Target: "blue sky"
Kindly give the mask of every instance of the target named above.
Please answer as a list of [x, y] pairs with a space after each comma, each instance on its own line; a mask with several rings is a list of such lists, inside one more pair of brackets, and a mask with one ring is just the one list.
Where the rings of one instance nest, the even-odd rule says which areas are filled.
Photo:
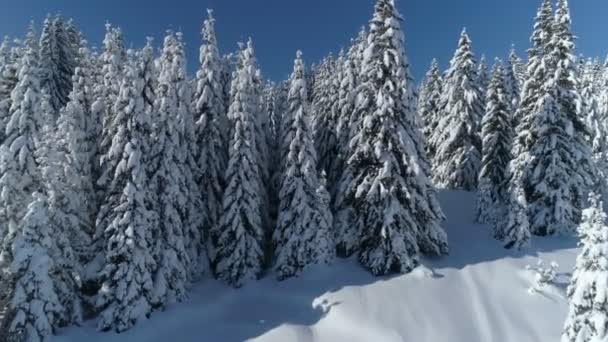
[[[0, 35], [22, 36], [30, 20], [35, 19], [39, 26], [46, 13], [60, 13], [74, 18], [93, 44], [99, 45], [103, 35], [104, 23], [108, 21], [123, 28], [128, 43], [134, 47], [142, 46], [146, 36], [154, 36], [159, 44], [166, 29], [183, 30], [188, 47], [189, 69], [192, 74], [197, 65], [201, 23], [206, 15], [206, 8], [214, 8], [217, 21], [217, 32], [222, 53], [236, 49], [236, 42], [253, 37], [259, 62], [265, 75], [274, 80], [284, 79], [290, 73], [296, 49], [302, 49], [307, 63], [319, 60], [330, 51], [336, 51], [348, 44], [350, 38], [356, 35], [361, 25], [367, 24], [373, 10], [373, 0], [115, 0], [28, 0], [12, 1], [4, 0], [0, 12]], [[496, 56], [505, 57], [511, 44], [515, 44], [523, 57], [528, 41], [539, 0], [396, 0], [403, 16], [407, 50], [417, 81], [423, 76], [432, 57], [438, 57], [443, 68], [447, 66], [455, 48], [460, 31], [465, 25], [471, 36], [476, 55], [486, 54], [491, 60]], [[571, 6], [575, 33], [578, 37], [578, 52], [590, 56], [605, 56], [608, 51], [608, 19], [608, 0], [572, 0]]]

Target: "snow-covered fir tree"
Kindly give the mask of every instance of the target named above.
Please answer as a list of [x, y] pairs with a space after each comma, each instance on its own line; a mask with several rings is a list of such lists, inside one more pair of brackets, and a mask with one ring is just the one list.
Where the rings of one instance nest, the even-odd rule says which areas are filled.
[[95, 85], [100, 89], [95, 89], [95, 102], [93, 105], [93, 115], [100, 118], [98, 150], [99, 160], [98, 162], [99, 166], [95, 172], [98, 177], [97, 182], [98, 189], [101, 193], [100, 196], [104, 196], [103, 192], [109, 185], [118, 161], [110, 159], [107, 155], [112, 144], [112, 140], [116, 133], [117, 126], [113, 125], [114, 119], [114, 108], [120, 87], [122, 75], [122, 70], [125, 59], [122, 31], [117, 28], [113, 28], [110, 24], [106, 24], [106, 34], [103, 42], [104, 50], [100, 57], [102, 65], [101, 76], [103, 79], [103, 83]]
[[532, 223], [528, 215], [527, 187], [530, 170], [530, 163], [533, 158], [531, 150], [538, 140], [538, 127], [537, 120], [539, 111], [543, 109], [539, 104], [542, 93], [542, 87], [547, 83], [549, 72], [548, 67], [543, 60], [548, 51], [548, 46], [552, 35], [553, 11], [551, 0], [543, 0], [537, 14], [531, 39], [533, 46], [529, 51], [529, 58], [527, 66], [526, 79], [522, 88], [520, 105], [514, 116], [515, 134], [512, 150], [513, 159], [510, 163], [507, 170], [508, 186], [508, 195], [505, 199], [506, 207], [506, 214], [504, 219], [495, 225], [495, 238], [505, 241], [507, 247], [513, 247], [520, 248], [528, 245], [532, 231]]
[[79, 306], [73, 279], [61, 265], [62, 256], [57, 245], [58, 238], [50, 223], [50, 216], [46, 197], [39, 193], [31, 194], [32, 201], [25, 209], [26, 213], [20, 225], [20, 230], [15, 236], [10, 246], [11, 252], [14, 257], [9, 267], [10, 276], [8, 280], [12, 289], [8, 306], [7, 323], [2, 325], [8, 328], [8, 333], [4, 332], [5, 336], [9, 336], [9, 341], [23, 341], [42, 342], [49, 341], [50, 337], [57, 329], [74, 323], [73, 316], [79, 314]]
[[32, 193], [40, 190], [41, 182], [38, 166], [35, 156], [36, 145], [39, 140], [43, 121], [41, 110], [40, 72], [38, 66], [38, 52], [35, 31], [32, 24], [29, 30], [22, 58], [19, 63], [18, 82], [11, 94], [10, 118], [6, 127], [6, 139], [0, 147], [0, 215], [2, 223], [0, 227], [0, 236], [3, 240], [0, 249], [0, 269], [3, 269], [12, 263], [13, 257], [11, 247], [15, 238], [19, 234], [22, 221], [26, 213], [27, 207], [31, 200]]
[[262, 193], [263, 182], [260, 173], [258, 153], [256, 147], [256, 115], [258, 111], [255, 75], [255, 58], [251, 49], [243, 49], [239, 57], [240, 61], [232, 83], [232, 103], [229, 109], [229, 118], [234, 126], [231, 130], [233, 135], [229, 147], [229, 160], [225, 175], [226, 185], [223, 200], [223, 210], [219, 228], [220, 233], [216, 242], [213, 264], [216, 276], [235, 287], [243, 286], [247, 281], [256, 279], [262, 274], [265, 258], [265, 234], [262, 221], [262, 207], [264, 200]]
[[191, 87], [187, 77], [185, 47], [182, 32], [175, 33], [177, 43], [174, 50], [172, 65], [175, 94], [175, 109], [177, 114], [180, 142], [179, 152], [184, 161], [183, 175], [184, 179], [184, 189], [186, 197], [186, 204], [181, 213], [184, 224], [184, 236], [189, 257], [188, 273], [190, 281], [197, 280], [208, 270], [208, 259], [206, 253], [206, 247], [205, 234], [203, 234], [204, 214], [201, 210], [203, 206], [203, 195], [197, 182], [201, 173], [197, 163], [198, 148], [195, 127], [195, 123], [191, 106], [192, 100]]
[[519, 106], [521, 89], [522, 83], [520, 78], [524, 76], [518, 74], [520, 71], [519, 70], [521, 61], [517, 55], [514, 47], [511, 47], [510, 53], [506, 68], [505, 69], [505, 79], [506, 93], [508, 97], [511, 107], [510, 112], [511, 120], [513, 121], [514, 116]]
[[[103, 42], [104, 51], [99, 57], [100, 70], [93, 70], [93, 75], [97, 76], [93, 91], [93, 102], [91, 106], [91, 117], [97, 139], [94, 161], [92, 171], [97, 197], [100, 204], [107, 200], [107, 193], [118, 162], [116, 158], [110, 158], [110, 150], [113, 138], [117, 132], [118, 126], [114, 125], [115, 107], [121, 83], [123, 65], [125, 61], [125, 52], [123, 44], [122, 30], [113, 27], [109, 24], [105, 25], [106, 32]], [[109, 225], [107, 212], [108, 208], [100, 206], [96, 214], [94, 239], [92, 244], [93, 262], [90, 266], [90, 276], [98, 274], [103, 264], [105, 245], [103, 229]], [[100, 285], [94, 277], [86, 281]]]
[[427, 142], [426, 150], [429, 159], [432, 160], [436, 151], [436, 147], [431, 144], [431, 137], [437, 128], [440, 117], [440, 112], [441, 98], [443, 89], [441, 73], [440, 73], [438, 61], [433, 59], [431, 66], [425, 77], [419, 97], [418, 106], [418, 114], [423, 123], [423, 132]]
[[445, 233], [439, 225], [443, 217], [428, 178], [422, 134], [419, 130], [415, 108], [414, 87], [405, 53], [401, 19], [393, 0], [377, 0], [375, 7], [375, 12], [370, 24], [368, 44], [363, 63], [362, 82], [355, 109], [361, 119], [357, 128], [357, 133], [351, 143], [353, 152], [348, 161], [344, 196], [336, 223], [338, 227], [338, 243], [343, 255], [359, 250], [359, 259], [362, 265], [377, 275], [395, 272], [408, 272], [417, 266], [419, 251], [440, 255], [447, 253], [447, 241]]
[[198, 149], [197, 163], [200, 170], [200, 174], [197, 180], [201, 190], [205, 194], [203, 211], [204, 227], [209, 231], [209, 239], [217, 240], [219, 233], [217, 227], [222, 211], [222, 203], [224, 184], [224, 174], [227, 162], [227, 151], [223, 134], [223, 117], [225, 116], [224, 97], [222, 79], [222, 60], [218, 51], [215, 33], [215, 20], [212, 15], [212, 11], [208, 11], [208, 17], [205, 21], [202, 33], [204, 43], [201, 47], [200, 60], [201, 66], [197, 74], [197, 83], [193, 99], [193, 109], [196, 122], [196, 134]]
[[606, 259], [608, 255], [608, 237], [605, 233], [608, 229], [604, 207], [599, 195], [590, 194], [590, 207], [583, 212], [583, 220], [578, 228], [582, 249], [577, 259], [571, 282], [567, 292], [570, 303], [570, 307], [561, 340], [563, 342], [584, 342], [601, 341], [608, 339], [608, 333], [606, 329], [605, 318], [608, 313], [608, 304], [605, 299], [607, 290], [605, 285], [608, 274]]
[[517, 137], [514, 143], [514, 156], [522, 161], [530, 156], [524, 154], [534, 142], [536, 135], [533, 119], [533, 114], [537, 103], [541, 95], [541, 86], [546, 83], [549, 73], [548, 66], [543, 64], [543, 57], [548, 53], [547, 48], [552, 37], [553, 15], [553, 8], [551, 0], [543, 0], [535, 19], [534, 30], [531, 37], [531, 41], [533, 45], [528, 51], [528, 63], [526, 69], [526, 79], [521, 88], [520, 101], [520, 105], [515, 113], [514, 122], [516, 129]]
[[578, 85], [575, 73], [573, 47], [573, 36], [570, 30], [570, 18], [567, 0], [559, 0], [553, 26], [553, 35], [549, 44], [550, 50], [542, 61], [552, 69], [551, 76], [541, 88], [542, 95], [535, 122], [539, 130], [538, 139], [531, 149], [530, 154], [534, 157], [529, 164], [530, 172], [525, 181], [531, 229], [534, 234], [541, 235], [563, 234], [573, 232], [580, 219], [582, 197], [588, 183], [593, 179], [590, 160], [590, 152], [587, 141], [587, 130], [581, 111], [581, 97], [577, 90]]
[[298, 275], [303, 269], [312, 264], [328, 263], [332, 261], [335, 251], [333, 237], [331, 213], [329, 207], [329, 202], [324, 199], [330, 197], [318, 177], [316, 155], [309, 121], [310, 117], [304, 65], [302, 58], [302, 53], [298, 51], [292, 76], [290, 80], [290, 89], [288, 99], [288, 113], [286, 117], [288, 130], [285, 134], [285, 139], [283, 143], [289, 151], [286, 157], [279, 194], [279, 213], [276, 228], [273, 239], [276, 247], [275, 256], [275, 266], [279, 280]]
[[184, 210], [188, 208], [188, 192], [186, 180], [186, 154], [184, 142], [184, 130], [181, 112], [191, 105], [184, 102], [183, 95], [185, 80], [182, 79], [184, 72], [183, 61], [177, 61], [184, 56], [175, 56], [182, 53], [180, 43], [174, 33], [169, 32], [164, 40], [164, 45], [160, 61], [160, 73], [155, 106], [157, 114], [154, 130], [155, 141], [151, 151], [155, 171], [152, 175], [152, 191], [157, 197], [157, 205], [159, 217], [159, 235], [155, 242], [153, 252], [159, 268], [155, 280], [155, 293], [162, 306], [175, 301], [181, 301], [186, 297], [191, 261], [187, 243], [188, 228]]
[[519, 122], [513, 152], [515, 157], [509, 168], [511, 187], [516, 184], [523, 186], [526, 198], [530, 231], [537, 235], [568, 234], [574, 230], [580, 219], [581, 199], [588, 183], [593, 178], [590, 157], [590, 152], [587, 142], [587, 129], [580, 111], [581, 100], [578, 89], [573, 51], [574, 46], [567, 1], [560, 1], [554, 18], [551, 1], [544, 1], [540, 8], [532, 39], [535, 45], [530, 51], [530, 60], [528, 68], [528, 78], [524, 86], [522, 101], [518, 116]]
[[68, 101], [68, 97], [72, 87], [72, 78], [76, 65], [76, 59], [78, 52], [79, 42], [74, 42], [74, 31], [76, 31], [72, 21], [69, 26], [63, 17], [59, 16], [52, 17], [48, 15], [43, 26], [40, 42], [40, 65], [42, 74], [41, 81], [41, 85], [50, 95], [53, 108], [58, 112]]
[[101, 275], [102, 286], [98, 294], [96, 305], [101, 314], [98, 326], [100, 330], [113, 330], [121, 332], [130, 328], [138, 321], [148, 316], [157, 302], [154, 290], [154, 275], [157, 266], [152, 251], [154, 243], [153, 238], [154, 229], [149, 218], [148, 206], [150, 191], [146, 166], [148, 156], [144, 153], [150, 149], [145, 145], [149, 117], [145, 114], [144, 82], [132, 55], [130, 60], [125, 67], [122, 83], [117, 100], [114, 124], [118, 126], [110, 151], [119, 161], [114, 177], [110, 185], [104, 207], [109, 208], [108, 219], [109, 225], [104, 230], [106, 245], [105, 249], [106, 263]]
[[93, 102], [93, 83], [89, 52], [87, 48], [82, 48], [78, 57], [78, 62], [73, 79], [73, 87], [68, 98], [69, 100], [64, 109], [60, 111], [60, 115], [57, 124], [57, 134], [51, 137], [58, 148], [59, 157], [62, 171], [55, 182], [61, 190], [56, 191], [58, 199], [49, 195], [51, 210], [56, 206], [60, 207], [62, 214], [59, 220], [61, 225], [72, 230], [70, 234], [72, 245], [80, 261], [84, 264], [90, 262], [94, 255], [90, 248], [94, 234], [94, 226], [98, 203], [93, 172], [97, 139], [96, 132], [97, 121], [90, 109]]
[[495, 223], [501, 216], [502, 199], [505, 198], [505, 181], [506, 171], [511, 159], [511, 147], [513, 132], [511, 116], [511, 107], [510, 98], [507, 92], [502, 61], [497, 60], [492, 72], [492, 78], [488, 90], [486, 100], [486, 112], [482, 121], [482, 161], [479, 179], [479, 191], [476, 217], [479, 223]]
[[5, 38], [0, 45], [0, 144], [2, 144], [6, 136], [6, 124], [10, 118], [11, 94], [18, 81], [17, 75], [18, 71], [18, 63], [19, 59], [14, 52], [16, 47], [11, 47], [8, 38]]
[[[489, 71], [488, 63], [486, 59], [485, 55], [482, 55], [478, 64], [477, 69], [477, 78], [478, 88], [480, 93], [482, 97], [482, 105], [485, 109], [485, 101], [486, 93], [488, 89], [491, 78]], [[481, 127], [481, 118], [479, 124]]]
[[443, 90], [439, 115], [441, 118], [433, 135], [429, 140], [429, 145], [435, 148], [433, 163], [433, 172], [434, 182], [439, 188], [456, 189], [471, 191], [476, 189], [481, 158], [481, 145], [479, 127], [484, 110], [482, 96], [478, 83], [477, 68], [471, 46], [471, 42], [466, 31], [463, 31], [456, 52], [444, 77]]
[[337, 143], [336, 128], [338, 120], [338, 113], [336, 113], [336, 104], [338, 100], [339, 82], [336, 76], [338, 73], [339, 64], [332, 56], [328, 56], [315, 72], [315, 80], [313, 92], [312, 114], [314, 135], [318, 158], [318, 168], [328, 173], [332, 170], [332, 163], [335, 159], [337, 155]]
[[598, 187], [595, 191], [603, 196], [608, 190], [608, 185], [606, 177], [608, 170], [607, 158], [608, 156], [608, 145], [607, 136], [608, 132], [606, 122], [606, 116], [601, 110], [601, 89], [602, 85], [597, 80], [597, 75], [602, 69], [601, 65], [588, 60], [585, 66], [586, 71], [583, 73], [579, 87], [582, 101], [582, 107], [581, 114], [585, 115], [585, 123], [589, 131], [589, 142], [592, 153], [592, 158], [596, 174], [595, 185]]

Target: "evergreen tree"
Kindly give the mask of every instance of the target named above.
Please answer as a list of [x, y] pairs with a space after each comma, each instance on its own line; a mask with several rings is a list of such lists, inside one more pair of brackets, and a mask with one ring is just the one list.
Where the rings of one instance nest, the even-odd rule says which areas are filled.
[[73, 324], [72, 315], [79, 313], [79, 305], [75, 290], [72, 286], [76, 280], [62, 268], [61, 257], [57, 244], [58, 238], [50, 223], [48, 204], [46, 198], [37, 192], [32, 195], [33, 201], [25, 208], [26, 213], [20, 225], [20, 231], [16, 234], [10, 247], [14, 256], [9, 269], [10, 275], [9, 282], [12, 289], [9, 304], [7, 320], [3, 325], [9, 331], [4, 335], [9, 336], [9, 341], [35, 341], [39, 342], [48, 341], [51, 336], [58, 328]]
[[91, 106], [91, 116], [93, 120], [92, 124], [95, 128], [97, 140], [92, 173], [95, 180], [95, 189], [100, 206], [96, 213], [95, 230], [92, 246], [93, 260], [89, 267], [92, 278], [86, 281], [100, 285], [95, 276], [100, 272], [105, 258], [104, 253], [106, 243], [104, 230], [110, 223], [108, 213], [108, 208], [100, 204], [107, 202], [108, 190], [117, 165], [119, 161], [115, 156], [111, 158], [111, 147], [113, 138], [117, 135], [118, 126], [114, 124], [115, 108], [121, 83], [124, 60], [125, 60], [122, 33], [119, 28], [112, 28], [110, 24], [106, 24], [106, 31], [103, 43], [104, 50], [100, 57], [100, 67], [99, 74], [93, 90], [94, 101]]
[[[418, 265], [418, 251], [441, 255], [447, 252], [447, 239], [439, 223], [443, 218], [428, 178], [422, 135], [418, 128], [413, 85], [403, 44], [403, 35], [400, 25], [401, 18], [395, 7], [394, 0], [377, 0], [374, 16], [370, 23], [370, 31], [363, 65], [362, 82], [355, 111], [361, 119], [357, 128], [357, 133], [351, 143], [353, 152], [348, 161], [347, 174], [342, 178], [347, 182], [341, 212], [336, 221], [339, 233], [349, 232], [338, 236], [343, 255], [359, 248], [359, 261], [374, 274], [379, 275], [394, 272], [408, 272]], [[359, 245], [352, 246], [344, 241], [344, 235], [359, 236]]]
[[103, 42], [104, 48], [104, 53], [100, 56], [102, 65], [101, 75], [104, 83], [96, 85], [101, 89], [96, 90], [96, 100], [93, 106], [93, 115], [100, 117], [101, 121], [100, 126], [100, 139], [98, 143], [99, 165], [99, 170], [95, 170], [98, 177], [97, 185], [102, 197], [104, 189], [108, 188], [115, 170], [118, 161], [110, 159], [108, 156], [113, 137], [116, 135], [118, 127], [114, 125], [114, 106], [117, 99], [123, 73], [123, 66], [125, 58], [122, 33], [120, 29], [116, 28], [112, 28], [110, 24], [106, 24], [106, 34]]
[[229, 153], [229, 160], [225, 175], [226, 185], [223, 200], [223, 210], [219, 228], [220, 233], [215, 246], [215, 259], [213, 263], [217, 277], [236, 287], [242, 286], [246, 281], [258, 278], [263, 270], [265, 250], [264, 241], [265, 234], [262, 223], [262, 207], [264, 199], [261, 190], [263, 186], [260, 171], [258, 153], [256, 149], [256, 116], [258, 112], [255, 73], [255, 59], [252, 49], [248, 48], [241, 51], [240, 61], [232, 85], [232, 92], [231, 97], [233, 101], [229, 109], [229, 117], [234, 126]]
[[505, 70], [506, 94], [511, 106], [510, 113], [512, 121], [517, 110], [519, 106], [520, 100], [521, 85], [522, 85], [521, 79], [522, 75], [519, 75], [521, 66], [521, 61], [517, 55], [513, 46], [510, 52], [507, 68]]
[[42, 72], [41, 86], [51, 95], [51, 104], [57, 113], [68, 101], [69, 94], [72, 88], [72, 78], [76, 65], [76, 57], [78, 53], [79, 46], [79, 41], [74, 42], [77, 31], [71, 22], [69, 26], [61, 16], [50, 17], [49, 15], [44, 22], [42, 33], [40, 40], [40, 65]]
[[531, 150], [537, 142], [539, 133], [537, 119], [542, 116], [537, 113], [544, 110], [540, 101], [542, 94], [542, 87], [547, 83], [550, 72], [543, 60], [548, 52], [548, 47], [552, 35], [553, 11], [551, 0], [543, 0], [537, 14], [531, 39], [533, 46], [529, 51], [529, 57], [526, 75], [526, 80], [522, 88], [520, 105], [515, 115], [514, 122], [516, 126], [516, 132], [512, 148], [512, 154], [514, 159], [510, 162], [507, 174], [508, 182], [508, 198], [504, 198], [507, 205], [507, 211], [505, 219], [497, 224], [495, 228], [495, 238], [506, 241], [506, 246], [520, 248], [528, 245], [532, 231], [532, 224], [528, 209], [528, 178], [531, 169], [530, 164], [533, 157]]
[[54, 182], [60, 190], [55, 191], [57, 198], [49, 195], [51, 212], [55, 206], [61, 209], [60, 225], [72, 229], [70, 235], [75, 252], [83, 264], [89, 263], [94, 256], [90, 249], [94, 231], [94, 225], [98, 204], [94, 183], [93, 166], [95, 161], [96, 139], [96, 121], [91, 111], [91, 106], [93, 102], [93, 82], [89, 60], [89, 53], [86, 48], [82, 48], [79, 54], [78, 62], [73, 79], [73, 87], [70, 93], [68, 102], [61, 112], [57, 124], [58, 133], [51, 137], [58, 148], [62, 172]]
[[10, 117], [11, 97], [11, 93], [16, 85], [18, 80], [17, 77], [17, 61], [13, 53], [11, 53], [11, 47], [7, 37], [5, 37], [0, 46], [0, 143], [1, 145], [6, 137], [6, 125]]
[[189, 255], [188, 273], [190, 281], [199, 279], [208, 268], [208, 258], [206, 254], [206, 237], [203, 233], [204, 214], [201, 210], [203, 206], [203, 195], [197, 182], [201, 175], [197, 162], [198, 149], [194, 117], [193, 118], [191, 87], [187, 78], [185, 50], [182, 32], [176, 32], [177, 43], [175, 46], [172, 64], [176, 111], [178, 121], [179, 153], [179, 159], [183, 160], [184, 193], [186, 197], [185, 205], [181, 210], [182, 219], [184, 223], [184, 237], [187, 251]]
[[418, 107], [418, 114], [423, 122], [423, 133], [428, 142], [426, 150], [430, 160], [432, 160], [436, 151], [436, 147], [431, 144], [431, 138], [437, 127], [440, 119], [440, 103], [443, 89], [442, 80], [437, 60], [433, 59], [430, 69], [426, 75], [419, 98]]
[[184, 130], [182, 118], [184, 107], [191, 104], [183, 102], [184, 71], [183, 56], [175, 56], [182, 53], [181, 44], [171, 31], [164, 39], [164, 45], [160, 61], [160, 73], [155, 106], [158, 115], [154, 127], [154, 134], [155, 140], [151, 153], [153, 157], [152, 161], [155, 170], [152, 176], [152, 191], [157, 197], [157, 203], [159, 218], [159, 237], [155, 239], [154, 254], [159, 268], [155, 280], [155, 294], [163, 306], [174, 301], [180, 301], [185, 298], [191, 262], [186, 240], [189, 228], [184, 211], [187, 207], [188, 193], [186, 178], [186, 155], [184, 151]]
[[575, 75], [574, 60], [574, 39], [571, 29], [570, 13], [567, 0], [559, 0], [553, 24], [553, 36], [549, 45], [551, 49], [544, 64], [549, 64], [553, 69], [551, 82], [547, 84], [544, 90], [545, 110], [549, 110], [550, 114], [541, 116], [540, 124], [541, 130], [539, 142], [531, 151], [535, 157], [529, 185], [535, 190], [530, 192], [529, 202], [532, 228], [533, 232], [540, 235], [573, 232], [580, 219], [583, 194], [595, 176], [592, 168], [588, 140], [588, 132], [580, 106], [582, 102], [578, 88], [578, 80]]
[[540, 88], [546, 81], [550, 72], [543, 63], [543, 57], [548, 53], [547, 49], [552, 35], [553, 11], [551, 0], [543, 0], [537, 14], [531, 39], [533, 46], [528, 52], [529, 56], [526, 71], [526, 79], [522, 86], [520, 106], [515, 114], [514, 123], [516, 127], [517, 137], [514, 143], [514, 155], [519, 159], [529, 157], [523, 153], [528, 150], [536, 138], [536, 133], [532, 119], [532, 115], [534, 111], [541, 94]]
[[[491, 78], [489, 73], [488, 64], [485, 55], [482, 55], [477, 68], [477, 78], [478, 88], [482, 97], [482, 103], [484, 109], [485, 107], [485, 99]], [[481, 128], [481, 118], [479, 122]]]
[[6, 138], [0, 149], [0, 220], [4, 223], [1, 227], [0, 236], [3, 240], [0, 250], [0, 269], [4, 269], [13, 262], [13, 256], [11, 247], [15, 238], [19, 233], [22, 221], [26, 213], [27, 207], [32, 200], [32, 193], [40, 190], [40, 175], [35, 155], [36, 145], [43, 122], [41, 110], [41, 97], [38, 62], [38, 52], [35, 32], [32, 25], [29, 30], [23, 56], [19, 64], [18, 82], [11, 94], [10, 120], [6, 123]]
[[608, 166], [606, 159], [608, 156], [608, 143], [607, 138], [608, 130], [605, 122], [606, 116], [600, 111], [600, 104], [601, 86], [597, 79], [598, 69], [602, 69], [600, 65], [596, 64], [589, 60], [585, 66], [586, 71], [583, 75], [580, 84], [580, 91], [582, 102], [582, 106], [581, 114], [585, 113], [585, 123], [589, 131], [589, 142], [592, 153], [592, 158], [596, 173], [595, 186], [596, 184], [598, 193], [604, 195], [608, 190], [608, 185], [606, 177], [608, 170]]
[[582, 250], [578, 257], [570, 286], [567, 292], [570, 303], [570, 307], [561, 341], [566, 342], [588, 342], [605, 340], [608, 336], [606, 329], [605, 318], [608, 313], [608, 305], [605, 300], [607, 293], [606, 284], [606, 274], [608, 270], [605, 260], [608, 254], [608, 240], [605, 232], [608, 228], [603, 204], [597, 195], [593, 194], [590, 197], [590, 207], [583, 212], [583, 220], [578, 230], [582, 246]]
[[336, 128], [338, 120], [338, 116], [335, 105], [338, 100], [338, 93], [339, 85], [337, 77], [335, 75], [338, 71], [338, 67], [339, 63], [330, 55], [318, 69], [315, 75], [315, 82], [313, 92], [313, 128], [318, 158], [318, 167], [320, 171], [324, 170], [328, 175], [332, 168], [332, 163], [336, 157], [337, 153], [337, 143]]
[[329, 263], [334, 257], [334, 245], [331, 227], [331, 214], [329, 208], [329, 202], [324, 199], [330, 197], [318, 177], [316, 165], [316, 155], [309, 123], [309, 109], [306, 83], [302, 58], [302, 53], [298, 51], [294, 67], [294, 71], [290, 80], [290, 90], [288, 98], [288, 107], [289, 113], [286, 118], [289, 129], [285, 136], [283, 143], [289, 151], [285, 163], [279, 196], [280, 204], [279, 214], [273, 240], [276, 246], [276, 257], [275, 266], [280, 280], [297, 275], [308, 265], [319, 263]]
[[441, 100], [440, 119], [434, 134], [429, 141], [429, 145], [435, 148], [433, 168], [434, 183], [441, 188], [472, 191], [476, 190], [481, 157], [481, 143], [479, 133], [479, 126], [483, 112], [481, 91], [478, 86], [476, 64], [471, 48], [471, 42], [466, 31], [462, 31], [458, 47], [444, 78], [443, 93]]
[[[205, 220], [204, 225], [210, 232], [210, 238], [216, 241], [219, 235], [218, 227], [219, 219], [222, 213], [222, 201], [224, 185], [224, 174], [227, 162], [227, 153], [224, 142], [222, 117], [225, 116], [224, 99], [222, 80], [222, 61], [218, 51], [214, 28], [215, 20], [212, 15], [212, 11], [208, 10], [208, 19], [204, 22], [203, 34], [204, 45], [202, 45], [200, 59], [201, 67], [197, 74], [197, 84], [193, 100], [194, 113], [196, 121], [196, 135], [199, 154], [197, 158], [198, 166], [201, 172], [197, 181], [202, 191], [205, 195], [203, 214]], [[213, 242], [210, 246], [216, 245]], [[213, 259], [213, 255], [209, 256]]]
[[154, 296], [153, 275], [156, 269], [156, 264], [152, 254], [153, 238], [153, 229], [150, 225], [147, 199], [150, 191], [146, 167], [146, 133], [148, 117], [145, 112], [144, 89], [144, 81], [133, 60], [125, 66], [123, 79], [116, 105], [116, 114], [114, 123], [117, 127], [118, 135], [114, 138], [110, 152], [120, 160], [110, 186], [104, 207], [110, 208], [107, 221], [109, 225], [103, 229], [107, 243], [105, 250], [106, 263], [101, 276], [103, 283], [98, 295], [96, 306], [102, 312], [98, 326], [100, 330], [113, 330], [121, 332], [130, 328], [139, 320], [148, 316], [157, 300]]
[[479, 193], [477, 209], [477, 222], [482, 223], [494, 223], [500, 216], [501, 201], [505, 196], [505, 182], [506, 170], [511, 159], [511, 145], [513, 133], [510, 112], [511, 106], [506, 88], [502, 61], [497, 60], [492, 73], [492, 79], [488, 89], [486, 101], [486, 111], [482, 123], [482, 162], [479, 181]]

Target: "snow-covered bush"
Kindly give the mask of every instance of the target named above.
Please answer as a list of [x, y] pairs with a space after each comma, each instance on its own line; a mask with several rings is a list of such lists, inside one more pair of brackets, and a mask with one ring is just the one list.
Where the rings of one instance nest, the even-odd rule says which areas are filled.
[[557, 270], [560, 266], [554, 261], [547, 265], [542, 259], [538, 261], [536, 266], [527, 265], [526, 270], [534, 273], [534, 282], [532, 286], [528, 291], [532, 294], [537, 293], [547, 286], [554, 284], [555, 279], [557, 275]]

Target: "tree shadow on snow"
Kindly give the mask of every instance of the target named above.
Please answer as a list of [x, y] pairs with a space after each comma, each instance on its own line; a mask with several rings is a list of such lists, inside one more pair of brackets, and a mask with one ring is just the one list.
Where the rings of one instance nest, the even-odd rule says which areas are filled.
[[[131, 341], [164, 342], [168, 341], [183, 342], [215, 341], [234, 342], [253, 340], [261, 336], [274, 337], [274, 340], [291, 341], [313, 335], [312, 327], [343, 304], [339, 301], [333, 302], [327, 300], [328, 295], [349, 287], [363, 287], [390, 280], [398, 276], [374, 277], [361, 267], [355, 257], [345, 260], [339, 260], [331, 266], [314, 266], [299, 277], [279, 282], [270, 274], [259, 281], [250, 283], [238, 290], [231, 289], [219, 282], [207, 279], [193, 288], [189, 299], [182, 303], [171, 306], [164, 312], [155, 312], [149, 320], [139, 323], [135, 328], [120, 335], [111, 333], [99, 334], [94, 331], [94, 322], [87, 322], [87, 327], [71, 330], [69, 335], [59, 337], [52, 342], [126, 342]], [[444, 224], [450, 240], [450, 256], [436, 258], [424, 258], [423, 263], [427, 268], [416, 269], [412, 276], [436, 279], [445, 277], [433, 269], [463, 269], [469, 266], [510, 258], [536, 257], [540, 254], [576, 247], [576, 238], [534, 238], [531, 248], [522, 251], [506, 250], [501, 243], [492, 238], [491, 227], [472, 224], [475, 199], [473, 194], [460, 192], [445, 192], [440, 197], [448, 221]], [[279, 337], [277, 329], [288, 326], [290, 331], [282, 330]], [[567, 287], [567, 281], [563, 281], [563, 287]]]

